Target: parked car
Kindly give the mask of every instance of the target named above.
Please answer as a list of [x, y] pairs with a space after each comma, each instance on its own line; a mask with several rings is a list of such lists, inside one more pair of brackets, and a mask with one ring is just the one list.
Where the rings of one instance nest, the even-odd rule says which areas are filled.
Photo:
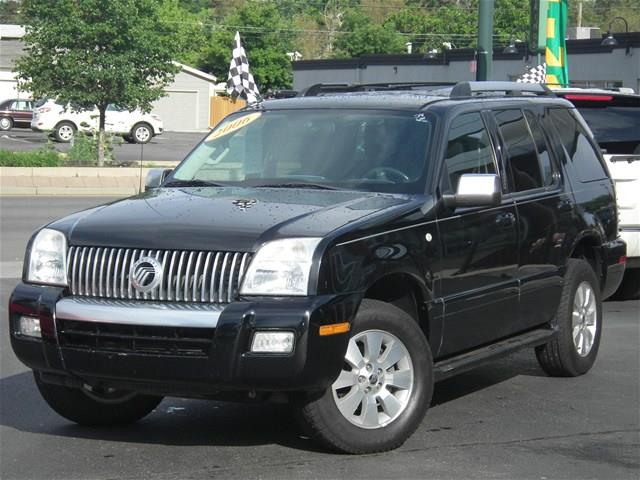
[[10, 130], [14, 127], [29, 127], [32, 117], [33, 102], [28, 99], [9, 99], [0, 103], [0, 130], [5, 131]]
[[627, 266], [623, 282], [612, 298], [619, 300], [640, 299], [640, 113], [640, 95], [612, 90], [592, 89], [562, 89], [556, 93], [574, 104], [592, 130], [596, 140], [602, 149], [610, 172], [615, 183], [619, 215], [619, 224], [622, 238], [627, 242]]
[[[35, 105], [31, 127], [35, 131], [52, 132], [56, 140], [65, 143], [71, 141], [76, 131], [81, 131], [90, 133], [98, 130], [99, 118], [99, 113], [97, 109], [87, 110], [74, 105], [61, 103], [50, 99], [45, 99]], [[128, 111], [112, 105], [108, 105], [106, 113], [105, 124], [105, 130], [110, 133], [122, 135], [125, 140], [131, 143], [148, 143], [154, 136], [163, 134], [163, 124], [161, 118], [156, 114], [147, 114], [140, 110]]]
[[154, 410], [164, 395], [245, 401], [289, 400], [306, 432], [331, 449], [352, 453], [380, 452], [400, 446], [420, 424], [430, 404], [435, 382], [517, 349], [534, 348], [541, 367], [551, 376], [577, 376], [588, 372], [597, 358], [603, 323], [601, 301], [617, 288], [624, 272], [625, 244], [619, 237], [613, 184], [592, 134], [572, 105], [540, 86], [505, 82], [467, 82], [430, 92], [411, 85], [352, 86], [325, 96], [317, 86], [296, 98], [266, 101], [227, 116], [175, 169], [151, 172], [144, 194], [70, 215], [37, 231], [27, 245], [23, 278], [9, 299], [11, 344], [19, 359], [34, 371], [36, 384], [47, 403], [62, 416], [86, 426], [134, 422]]

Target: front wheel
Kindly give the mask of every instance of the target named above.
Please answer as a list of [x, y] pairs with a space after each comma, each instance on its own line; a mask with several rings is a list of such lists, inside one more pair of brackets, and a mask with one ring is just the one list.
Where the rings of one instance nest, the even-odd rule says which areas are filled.
[[537, 359], [543, 370], [552, 376], [571, 377], [581, 375], [589, 371], [596, 359], [600, 342], [602, 327], [602, 306], [599, 282], [592, 267], [587, 261], [580, 259], [569, 259], [565, 276], [561, 299], [554, 322], [557, 329], [557, 335], [548, 343], [536, 348]]
[[73, 123], [66, 121], [61, 122], [55, 127], [54, 132], [55, 139], [59, 142], [63, 143], [67, 143], [71, 141], [75, 135], [76, 129], [75, 125]]
[[145, 123], [137, 123], [132, 129], [130, 135], [134, 142], [140, 144], [144, 144], [149, 143], [153, 136], [153, 128], [149, 124]]
[[299, 418], [303, 428], [321, 443], [330, 448], [341, 452], [357, 454], [386, 451], [399, 447], [419, 426], [430, 404], [433, 390], [433, 363], [429, 345], [424, 334], [414, 319], [395, 306], [375, 300], [364, 300], [354, 322], [342, 370], [332, 386], [317, 394], [306, 394], [302, 399]]
[[132, 423], [142, 418], [151, 412], [161, 401], [163, 397], [137, 394], [133, 392], [109, 389], [98, 389], [87, 386], [80, 388], [73, 388], [46, 383], [41, 380], [38, 372], [34, 372], [36, 383], [42, 396], [50, 407], [60, 415], [78, 424], [89, 426], [101, 426], [118, 425]]

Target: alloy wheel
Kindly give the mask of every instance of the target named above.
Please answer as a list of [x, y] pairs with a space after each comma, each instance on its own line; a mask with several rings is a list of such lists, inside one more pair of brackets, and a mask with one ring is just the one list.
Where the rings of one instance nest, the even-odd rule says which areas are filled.
[[574, 298], [572, 316], [572, 334], [574, 345], [578, 354], [583, 357], [587, 356], [590, 352], [593, 346], [597, 330], [597, 310], [596, 299], [591, 285], [588, 282], [584, 281], [577, 286]]
[[144, 126], [140, 126], [135, 129], [134, 135], [136, 139], [139, 143], [145, 143], [149, 140], [151, 133], [148, 128]]
[[64, 141], [69, 141], [73, 138], [74, 134], [74, 130], [71, 126], [67, 125], [61, 125], [58, 130], [58, 137]]
[[350, 339], [342, 371], [332, 386], [333, 397], [340, 413], [351, 423], [364, 429], [374, 429], [383, 427], [394, 421], [406, 409], [412, 394], [414, 383], [414, 366], [406, 346], [395, 336], [387, 332], [379, 330], [368, 330], [359, 333]]

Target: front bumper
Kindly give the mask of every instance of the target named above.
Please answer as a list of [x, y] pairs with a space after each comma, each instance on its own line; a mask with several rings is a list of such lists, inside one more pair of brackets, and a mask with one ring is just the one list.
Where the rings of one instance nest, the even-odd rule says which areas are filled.
[[[148, 393], [189, 397], [213, 395], [223, 391], [282, 391], [321, 390], [330, 385], [341, 370], [349, 334], [319, 336], [319, 326], [341, 322], [352, 322], [361, 300], [357, 295], [245, 300], [218, 307], [158, 304], [150, 302], [122, 302], [64, 296], [68, 292], [63, 288], [39, 286], [21, 283], [15, 289], [10, 300], [9, 315], [12, 347], [20, 360], [30, 368], [54, 376]], [[295, 345], [292, 354], [261, 354], [249, 352], [254, 331], [281, 330], [294, 332]], [[16, 326], [20, 316], [32, 316], [40, 319], [42, 339], [34, 339], [18, 335]]]

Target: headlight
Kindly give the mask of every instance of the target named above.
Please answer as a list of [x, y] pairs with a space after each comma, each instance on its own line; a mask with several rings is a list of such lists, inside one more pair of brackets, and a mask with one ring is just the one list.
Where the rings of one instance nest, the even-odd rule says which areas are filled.
[[314, 251], [321, 239], [317, 238], [295, 238], [272, 241], [261, 247], [253, 259], [248, 269], [241, 287], [240, 293], [246, 295], [307, 295], [309, 278]]
[[63, 286], [67, 286], [67, 242], [64, 234], [57, 231], [45, 228], [38, 233], [32, 243], [29, 261], [29, 266], [27, 274], [27, 281], [32, 282]]

